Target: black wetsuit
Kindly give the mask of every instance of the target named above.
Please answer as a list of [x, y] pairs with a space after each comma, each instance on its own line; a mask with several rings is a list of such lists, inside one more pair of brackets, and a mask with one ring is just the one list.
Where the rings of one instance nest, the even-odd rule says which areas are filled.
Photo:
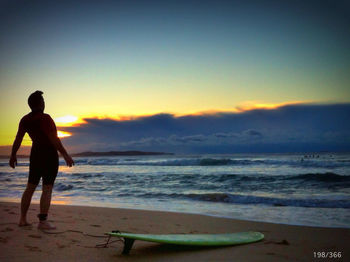
[[19, 127], [23, 133], [27, 132], [33, 141], [30, 156], [30, 164], [28, 182], [29, 183], [38, 185], [42, 176], [43, 184], [48, 185], [53, 185], [57, 175], [59, 163], [57, 150], [51, 142], [49, 138], [49, 134], [57, 136], [57, 130], [54, 122], [50, 115], [39, 112], [31, 112], [21, 119]]

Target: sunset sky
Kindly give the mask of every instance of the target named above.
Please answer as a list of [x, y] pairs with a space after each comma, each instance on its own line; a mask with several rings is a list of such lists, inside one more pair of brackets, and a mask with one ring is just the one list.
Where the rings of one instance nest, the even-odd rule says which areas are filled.
[[[54, 118], [60, 131], [70, 132], [71, 136], [63, 139], [63, 143], [74, 151], [89, 150], [116, 150], [139, 149], [187, 152], [233, 151], [235, 146], [245, 152], [252, 148], [251, 142], [262, 152], [273, 143], [279, 143], [275, 150], [349, 150], [350, 74], [350, 6], [348, 1], [231, 1], [0, 1], [0, 104], [0, 146], [12, 145], [20, 118], [28, 112], [27, 97], [36, 90], [43, 90], [46, 103], [46, 112]], [[272, 121], [278, 115], [291, 117], [283, 124]], [[272, 125], [276, 132], [277, 142], [266, 134]], [[319, 113], [325, 114], [324, 127], [321, 131]], [[299, 148], [289, 147], [296, 141], [303, 141]], [[67, 121], [75, 121], [75, 127], [68, 126]], [[30, 145], [30, 140], [27, 136], [23, 144]], [[259, 121], [250, 117], [264, 115]], [[207, 125], [218, 127], [207, 130]], [[144, 128], [143, 133], [133, 128]], [[243, 124], [236, 119], [245, 119]], [[146, 129], [150, 122], [152, 129]]]

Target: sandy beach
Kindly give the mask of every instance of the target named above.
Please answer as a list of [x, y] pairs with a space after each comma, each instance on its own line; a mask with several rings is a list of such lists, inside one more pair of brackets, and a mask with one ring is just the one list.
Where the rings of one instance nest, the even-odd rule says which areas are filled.
[[[297, 226], [257, 222], [220, 218], [200, 215], [153, 211], [77, 206], [52, 205], [49, 220], [57, 226], [56, 234], [48, 234], [37, 229], [37, 221], [38, 205], [32, 204], [29, 211], [29, 219], [32, 223], [32, 227], [18, 227], [17, 222], [19, 214], [19, 203], [1, 202], [0, 207], [1, 216], [0, 229], [0, 261], [7, 261], [195, 261], [296, 261], [327, 260], [314, 258], [314, 252], [341, 252], [342, 257], [334, 260], [345, 261], [349, 257], [348, 244], [350, 240], [350, 229]], [[140, 241], [136, 241], [129, 255], [121, 255], [123, 245], [120, 241], [112, 242], [105, 248], [96, 248], [95, 245], [106, 243], [107, 237], [96, 237], [113, 230], [117, 230], [138, 233], [220, 233], [250, 231], [259, 231], [265, 235], [265, 240], [247, 245], [213, 248], [201, 248], [165, 245]]]

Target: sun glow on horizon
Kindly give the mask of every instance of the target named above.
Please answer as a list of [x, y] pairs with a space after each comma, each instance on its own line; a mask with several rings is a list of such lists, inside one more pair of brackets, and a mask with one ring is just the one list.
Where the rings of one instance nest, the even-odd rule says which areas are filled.
[[59, 138], [63, 138], [67, 137], [72, 136], [72, 134], [68, 132], [64, 131], [57, 130], [59, 131], [57, 131], [57, 135]]
[[79, 118], [76, 116], [71, 115], [67, 115], [65, 116], [59, 117], [54, 119], [56, 126], [62, 127], [66, 127], [73, 126], [79, 124], [84, 123], [84, 120]]

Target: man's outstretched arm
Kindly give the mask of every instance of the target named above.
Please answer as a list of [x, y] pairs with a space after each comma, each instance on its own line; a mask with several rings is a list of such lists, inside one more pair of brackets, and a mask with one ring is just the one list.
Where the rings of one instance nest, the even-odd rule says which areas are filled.
[[25, 132], [22, 125], [22, 122], [20, 122], [16, 137], [14, 142], [12, 148], [11, 156], [9, 161], [9, 165], [14, 169], [17, 164], [17, 158], [16, 156], [17, 152], [21, 145], [23, 138], [25, 134]]

